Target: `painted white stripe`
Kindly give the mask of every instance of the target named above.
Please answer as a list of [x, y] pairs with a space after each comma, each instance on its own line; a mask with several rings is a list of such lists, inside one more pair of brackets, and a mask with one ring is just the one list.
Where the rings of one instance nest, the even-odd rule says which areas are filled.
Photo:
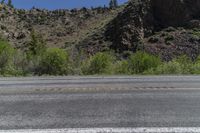
[[59, 129], [41, 129], [43, 130], [37, 129], [33, 129], [15, 130], [0, 130], [0, 133], [200, 133], [200, 127], [191, 127], [185, 128], [179, 127], [173, 128], [168, 127], [164, 128], [77, 128]]

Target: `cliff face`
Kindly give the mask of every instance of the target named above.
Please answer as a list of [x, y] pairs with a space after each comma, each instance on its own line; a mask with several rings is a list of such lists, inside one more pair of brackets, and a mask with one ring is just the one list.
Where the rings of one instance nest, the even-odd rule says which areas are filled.
[[146, 33], [151, 32], [151, 31], [153, 24], [153, 15], [151, 10], [150, 2], [147, 0], [133, 0], [129, 2], [129, 3], [125, 8], [123, 12], [122, 12], [112, 21], [108, 24], [107, 29], [105, 33], [106, 39], [107, 39], [113, 42], [112, 48], [116, 49], [121, 52], [121, 51], [130, 50], [135, 51], [140, 42], [143, 38], [145, 34]]
[[[181, 40], [185, 37], [182, 36], [187, 36], [188, 39], [192, 39], [186, 35], [182, 35], [190, 30], [196, 28], [199, 32], [200, 24], [200, 0], [132, 0], [120, 14], [107, 25], [107, 29], [105, 33], [106, 39], [112, 42], [111, 48], [112, 48], [119, 52], [127, 51], [127, 50], [131, 51], [135, 51], [138, 49], [146, 49], [151, 52], [155, 54], [161, 53], [161, 55], [163, 51], [171, 51], [168, 49], [173, 49], [174, 54], [185, 54], [185, 53], [177, 51], [176, 46], [182, 43], [182, 47], [186, 46], [193, 47], [193, 43], [187, 40]], [[173, 40], [171, 40], [171, 43], [176, 43], [175, 46], [170, 45], [170, 46], [166, 45], [163, 49], [160, 49], [152, 50], [153, 46], [149, 47], [149, 42], [145, 40], [150, 37], [155, 35], [159, 32], [164, 32], [164, 29], [170, 27], [174, 27], [177, 32], [179, 36], [173, 33]], [[176, 30], [179, 27], [183, 27], [181, 28], [186, 29], [184, 33], [181, 34], [180, 35], [180, 30]], [[160, 46], [165, 44], [165, 42], [160, 41]], [[199, 42], [197, 38], [197, 43], [194, 44], [199, 46]], [[190, 51], [186, 53], [190, 55]], [[171, 54], [169, 58], [173, 58]], [[157, 38], [159, 42], [159, 37], [157, 37]], [[166, 33], [169, 34], [171, 33]]]
[[156, 26], [162, 27], [173, 26], [186, 26], [190, 20], [197, 19], [199, 19], [200, 17], [200, 1], [198, 0], [151, 0], [151, 7], [153, 11], [154, 18], [156, 22]]

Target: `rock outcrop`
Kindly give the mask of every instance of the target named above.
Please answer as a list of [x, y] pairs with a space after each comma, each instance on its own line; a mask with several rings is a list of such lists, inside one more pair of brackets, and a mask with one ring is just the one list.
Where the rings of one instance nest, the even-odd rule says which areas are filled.
[[[127, 50], [136, 51], [142, 44], [144, 38], [154, 34], [154, 33], [163, 29], [171, 26], [176, 27], [187, 27], [191, 26], [194, 27], [199, 25], [200, 13], [200, 0], [131, 0], [123, 12], [122, 12], [112, 21], [108, 24], [107, 29], [105, 33], [106, 39], [111, 41], [113, 43], [111, 47], [116, 50], [120, 52]], [[195, 24], [194, 22], [195, 19]]]
[[[112, 21], [108, 24], [107, 30], [105, 33], [106, 39], [111, 40], [109, 41], [113, 42], [112, 48], [113, 48], [121, 52], [121, 51], [130, 50], [135, 51], [145, 34], [143, 33], [148, 32], [151, 30], [153, 23], [153, 17], [151, 13], [150, 2], [147, 0], [133, 0], [129, 2], [129, 4], [125, 8], [123, 12], [122, 12]], [[148, 18], [148, 24], [147, 22], [146, 18], [147, 20]]]

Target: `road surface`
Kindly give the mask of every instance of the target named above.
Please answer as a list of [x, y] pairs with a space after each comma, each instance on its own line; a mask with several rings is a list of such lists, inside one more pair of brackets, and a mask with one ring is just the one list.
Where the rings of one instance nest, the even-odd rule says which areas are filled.
[[78, 132], [84, 133], [89, 132], [114, 132], [118, 133], [129, 132], [133, 133], [138, 132], [196, 132], [194, 133], [200, 132], [200, 77], [196, 76], [140, 76], [138, 77], [62, 77], [53, 77], [11, 78], [0, 78], [0, 132], [31, 132], [40, 133], [49, 132], [53, 133]]
[[104, 92], [120, 90], [124, 91], [125, 90], [146, 90], [150, 89], [151, 90], [155, 89], [162, 90], [170, 89], [174, 90], [174, 88], [184, 90], [182, 89], [186, 89], [190, 88], [191, 89], [200, 88], [200, 76], [144, 76], [130, 77], [132, 76], [120, 77], [115, 76], [111, 77], [75, 77], [71, 76], [73, 77], [37, 77], [15, 78], [0, 78], [0, 94], [4, 94], [11, 93], [11, 94], [16, 93], [22, 94], [23, 93], [31, 93], [29, 94], [38, 93], [55, 93], [78, 92], [92, 92], [90, 91], [97, 92]]

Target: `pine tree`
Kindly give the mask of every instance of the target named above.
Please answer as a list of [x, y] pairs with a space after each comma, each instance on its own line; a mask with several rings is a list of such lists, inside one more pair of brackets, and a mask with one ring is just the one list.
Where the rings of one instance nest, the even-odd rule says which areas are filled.
[[110, 8], [114, 8], [118, 7], [118, 3], [117, 0], [110, 0], [109, 6]]
[[113, 0], [113, 4], [115, 8], [118, 7], [118, 1], [117, 0]]
[[109, 7], [112, 8], [113, 8], [113, 0], [110, 0]]
[[46, 47], [46, 43], [40, 34], [37, 34], [34, 29], [31, 30], [31, 34], [30, 37], [31, 35], [31, 40], [28, 44], [27, 46], [29, 51], [29, 53], [33, 54], [31, 55], [36, 55], [41, 54], [44, 50], [45, 52]]
[[5, 0], [2, 0], [1, 3], [2, 4], [6, 3], [5, 2]]
[[7, 5], [12, 8], [14, 7], [12, 3], [12, 0], [8, 0], [8, 4]]

